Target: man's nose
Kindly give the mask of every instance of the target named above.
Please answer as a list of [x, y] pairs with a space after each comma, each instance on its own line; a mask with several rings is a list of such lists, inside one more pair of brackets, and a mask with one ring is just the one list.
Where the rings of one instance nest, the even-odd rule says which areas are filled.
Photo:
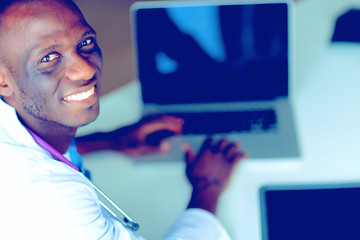
[[72, 60], [69, 63], [69, 67], [67, 73], [67, 78], [72, 81], [87, 80], [93, 78], [96, 72], [96, 66], [89, 61], [89, 59], [78, 54], [73, 54], [71, 57]]

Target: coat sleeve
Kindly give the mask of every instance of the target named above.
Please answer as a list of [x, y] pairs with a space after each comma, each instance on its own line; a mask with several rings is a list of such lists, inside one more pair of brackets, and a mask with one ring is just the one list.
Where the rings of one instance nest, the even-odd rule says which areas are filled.
[[188, 209], [177, 219], [163, 240], [185, 240], [189, 239], [196, 240], [230, 240], [230, 237], [222, 225], [219, 221], [213, 214], [201, 209]]

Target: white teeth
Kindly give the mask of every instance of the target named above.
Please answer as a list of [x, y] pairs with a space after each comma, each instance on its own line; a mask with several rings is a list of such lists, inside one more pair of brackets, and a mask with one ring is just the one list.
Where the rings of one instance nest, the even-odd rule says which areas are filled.
[[81, 101], [86, 99], [93, 95], [95, 91], [95, 89], [93, 86], [91, 89], [87, 91], [82, 93], [76, 94], [69, 96], [65, 97], [64, 100], [69, 101]]

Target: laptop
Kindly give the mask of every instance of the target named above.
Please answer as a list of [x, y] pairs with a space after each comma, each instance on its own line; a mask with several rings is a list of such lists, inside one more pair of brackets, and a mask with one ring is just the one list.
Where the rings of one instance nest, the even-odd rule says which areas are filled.
[[262, 236], [261, 240], [314, 240], [325, 239], [329, 240], [336, 239], [360, 239], [359, 223], [360, 221], [360, 183], [342, 183], [340, 184], [321, 184], [270, 186], [265, 186], [260, 189]]
[[292, 108], [291, 89], [293, 79], [291, 43], [291, 4], [283, 1], [160, 1], [156, 2], [137, 2], [130, 7], [137, 76], [141, 87], [144, 115], [167, 114], [185, 119], [183, 136], [171, 138], [175, 143], [188, 142], [196, 148], [200, 146], [206, 136], [210, 135], [219, 139], [224, 137], [233, 141], [239, 140], [252, 159], [285, 158], [298, 158], [300, 154]]

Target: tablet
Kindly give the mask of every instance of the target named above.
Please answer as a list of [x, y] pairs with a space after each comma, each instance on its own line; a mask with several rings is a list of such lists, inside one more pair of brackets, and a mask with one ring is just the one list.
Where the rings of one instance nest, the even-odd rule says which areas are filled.
[[348, 240], [353, 239], [360, 239], [360, 183], [350, 183], [347, 184], [297, 185], [275, 186], [265, 186], [260, 189], [262, 240], [319, 240], [344, 239]]

